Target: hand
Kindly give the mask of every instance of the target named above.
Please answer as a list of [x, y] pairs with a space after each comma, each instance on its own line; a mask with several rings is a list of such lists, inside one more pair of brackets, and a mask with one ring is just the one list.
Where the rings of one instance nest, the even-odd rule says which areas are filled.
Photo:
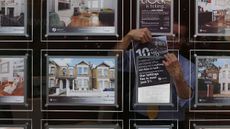
[[139, 29], [131, 30], [128, 34], [128, 36], [133, 40], [137, 41], [141, 41], [141, 43], [146, 43], [151, 41], [152, 40], [152, 36], [150, 31], [146, 28], [141, 28], [143, 29]]
[[172, 54], [167, 53], [169, 54], [164, 55], [165, 57], [165, 61], [164, 59], [163, 63], [165, 66], [168, 72], [175, 82], [176, 81], [183, 81], [183, 75], [180, 64], [177, 58], [174, 54], [170, 53]]

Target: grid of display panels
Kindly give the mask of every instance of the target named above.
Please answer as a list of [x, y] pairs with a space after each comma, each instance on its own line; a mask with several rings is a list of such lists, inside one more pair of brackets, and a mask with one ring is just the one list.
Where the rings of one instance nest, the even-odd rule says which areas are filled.
[[190, 21], [189, 29], [190, 27], [190, 33], [189, 35], [190, 41], [197, 42], [203, 42], [201, 41], [214, 43], [217, 42], [223, 42], [227, 43], [229, 39], [230, 33], [230, 28], [229, 24], [230, 12], [229, 7], [230, 1], [228, 0], [190, 0], [190, 18], [189, 23]]
[[73, 0], [75, 1], [68, 0], [62, 1], [64, 0], [42, 0], [42, 12], [41, 40], [45, 42], [61, 42], [65, 41], [72, 42], [86, 42], [107, 41], [113, 41], [115, 42], [122, 39], [123, 35], [123, 0], [97, 0], [99, 1], [91, 0], [84, 1], [80, 0]]
[[0, 13], [1, 20], [0, 23], [0, 42], [23, 42], [28, 41], [28, 42], [33, 40], [33, 1], [31, 0], [16, 0], [10, 1], [6, 0], [2, 0], [0, 3], [0, 8], [1, 6]]
[[62, 111], [66, 110], [77, 111], [94, 111], [98, 112], [103, 111], [123, 111], [123, 72], [123, 51], [119, 50], [86, 50], [80, 49], [78, 50], [41, 50], [42, 60], [42, 72], [41, 80], [42, 96], [42, 110], [58, 110]]
[[230, 123], [229, 125], [230, 120], [228, 119], [205, 119], [207, 120], [203, 119], [198, 119], [196, 120], [190, 120], [189, 123], [189, 129], [229, 129], [230, 127]]
[[131, 11], [130, 18], [131, 28], [148, 28], [152, 34], [152, 35], [156, 36], [157, 35], [167, 35], [169, 41], [179, 41], [180, 39], [180, 0], [134, 0], [133, 2], [132, 0], [130, 5]]
[[0, 52], [0, 86], [1, 84], [0, 93], [0, 111], [32, 111], [33, 109], [33, 92], [32, 94], [33, 88], [33, 83], [32, 79], [33, 73], [32, 65], [33, 59], [33, 54], [32, 50], [5, 50], [1, 49]]
[[71, 120], [61, 119], [57, 120], [53, 119], [42, 119], [41, 122], [41, 129], [123, 129], [123, 121], [121, 120], [105, 120], [107, 119], [99, 120], [101, 119], [94, 120], [90, 119], [78, 120]]
[[[155, 112], [156, 110], [160, 112], [177, 112], [179, 107], [177, 97], [173, 96], [174, 89], [173, 88], [173, 82], [170, 82], [170, 83], [166, 85], [164, 84], [157, 86], [148, 86], [142, 87], [137, 85], [137, 81], [135, 80], [138, 80], [135, 75], [136, 75], [136, 72], [133, 73], [133, 71], [137, 71], [135, 66], [136, 66], [135, 60], [133, 54], [134, 56], [133, 51], [130, 51], [129, 54], [130, 58], [129, 67], [129, 93], [130, 98], [129, 96], [130, 109], [128, 109], [132, 112], [147, 112], [145, 111], [151, 112]], [[175, 49], [168, 49], [169, 53], [174, 53], [177, 57], [179, 61], [179, 50]], [[160, 110], [156, 109], [149, 109], [150, 106], [156, 106], [160, 108]], [[158, 65], [153, 67], [159, 67], [158, 64], [158, 63], [155, 64]], [[159, 77], [157, 78], [160, 78], [160, 74]]]
[[229, 83], [230, 77], [229, 69], [230, 59], [230, 51], [226, 50], [192, 50], [190, 52], [190, 60], [191, 58], [190, 68], [191, 74], [190, 83], [195, 86], [193, 90], [194, 94], [194, 98], [192, 102], [191, 100], [190, 106], [190, 110], [193, 111], [202, 111], [225, 112], [229, 111], [229, 91], [230, 87]]
[[0, 119], [0, 129], [32, 129], [32, 120], [30, 119]]
[[138, 119], [131, 119], [129, 122], [129, 129], [178, 129], [178, 121], [176, 120], [163, 120], [157, 119], [159, 120], [154, 120]]

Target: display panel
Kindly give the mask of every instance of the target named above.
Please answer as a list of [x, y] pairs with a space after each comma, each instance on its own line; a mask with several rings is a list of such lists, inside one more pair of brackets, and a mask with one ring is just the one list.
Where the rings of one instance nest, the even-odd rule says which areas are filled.
[[224, 112], [228, 111], [230, 103], [229, 104], [228, 81], [229, 80], [228, 73], [228, 67], [230, 59], [230, 54], [228, 50], [202, 50], [198, 49], [196, 50], [190, 50], [190, 81], [191, 79], [190, 85], [195, 85], [195, 89], [193, 90], [194, 94], [194, 98], [190, 103], [190, 111], [205, 111], [214, 112], [219, 111]]
[[151, 126], [137, 126], [137, 128], [135, 129], [172, 129], [171, 126], [167, 126], [166, 124], [166, 126], [160, 125], [155, 125]]
[[196, 59], [196, 65], [197, 69], [196, 74], [197, 93], [198, 97], [197, 98], [197, 104], [210, 104], [219, 105], [217, 104], [225, 105], [229, 105], [230, 103], [229, 99], [230, 95], [230, 77], [229, 69], [230, 63], [230, 57], [225, 56], [227, 57], [221, 56], [223, 57], [211, 56], [197, 56]]
[[161, 35], [168, 34], [173, 34], [173, 0], [137, 0], [137, 28], [148, 28], [152, 33], [153, 34]]
[[33, 74], [32, 70], [33, 68], [32, 61], [33, 63], [33, 51], [29, 49], [25, 50], [21, 49], [14, 50], [16, 49], [1, 49], [0, 52], [0, 106], [0, 111], [28, 111], [32, 110], [33, 106], [32, 104], [33, 102], [33, 97], [32, 99], [33, 93], [32, 94], [33, 84], [32, 78]]
[[205, 119], [207, 120], [203, 119], [198, 119], [194, 120], [189, 120], [189, 129], [229, 129], [230, 127], [229, 123], [229, 119]]
[[[87, 127], [89, 128], [48, 128], [51, 129], [103, 129], [101, 128], [91, 128]], [[105, 129], [115, 129], [113, 128], [102, 128]]]
[[25, 103], [26, 91], [26, 82], [23, 80], [26, 80], [26, 60], [27, 62], [26, 57], [10, 57], [12, 56], [5, 57], [1, 57], [0, 55], [0, 105], [5, 104], [3, 105], [10, 104], [23, 104]]
[[[135, 58], [134, 60], [133, 52], [130, 52], [129, 55], [130, 60], [129, 67], [129, 77], [130, 75], [129, 82], [129, 88], [130, 94], [129, 92], [130, 97], [129, 101], [130, 105], [130, 111], [137, 112], [146, 112], [147, 109], [150, 112], [155, 112], [156, 110], [157, 109], [148, 109], [149, 106], [157, 106], [162, 107], [161, 110], [157, 110], [158, 113], [159, 112], [169, 112], [178, 110], [178, 101], [176, 96], [173, 96], [172, 92], [173, 92], [172, 88], [172, 84], [170, 80], [168, 82], [168, 79], [163, 80], [163, 79], [158, 81], [156, 77], [156, 83], [162, 84], [160, 89], [159, 90], [157, 84], [156, 87], [154, 85], [152, 89], [149, 88], [148, 90], [144, 91], [143, 89], [142, 96], [138, 94], [136, 83], [138, 83], [138, 81], [132, 81], [136, 79], [136, 76], [137, 74], [135, 70], [136, 69], [134, 65], [131, 63], [135, 63]], [[138, 103], [138, 96], [142, 97], [143, 98], [147, 98], [146, 100], [148, 100], [152, 103]], [[175, 49], [168, 49], [169, 54], [170, 53], [174, 53], [178, 58], [179, 61], [179, 50]], [[162, 68], [160, 60], [159, 61], [157, 70], [159, 68], [164, 71]], [[154, 89], [154, 91], [152, 92], [149, 91], [152, 90]], [[153, 102], [157, 102], [158, 103], [153, 103]], [[151, 99], [148, 98], [152, 97]], [[156, 75], [159, 76], [159, 74]], [[153, 93], [154, 93], [155, 94], [150, 94]]]
[[141, 127], [136, 129], [171, 129], [169, 128], [158, 128], [160, 127], [155, 128], [151, 127], [153, 128], [146, 127], [148, 128]]
[[58, 126], [54, 127], [56, 126], [48, 126], [48, 128], [46, 129], [120, 129], [116, 126], [112, 125], [71, 125], [73, 126], [69, 125], [59, 125], [61, 126], [56, 127]]
[[155, 105], [163, 105], [167, 104], [170, 105], [171, 103], [171, 91], [170, 78], [168, 73], [163, 63], [164, 58], [164, 54], [168, 53], [168, 48], [167, 41], [165, 36], [161, 36], [163, 37], [157, 37], [153, 38], [152, 42], [148, 44], [144, 44], [132, 43], [135, 44], [139, 44], [133, 46], [134, 48], [134, 53], [135, 57], [134, 58], [135, 62], [134, 63], [135, 71], [137, 74], [136, 80], [137, 82], [136, 86], [137, 88], [137, 93], [136, 104]]
[[214, 0], [210, 1], [206, 0], [196, 0], [196, 35], [207, 36], [229, 36], [230, 34], [230, 10], [229, 8], [230, 0]]
[[42, 119], [41, 121], [42, 129], [123, 129], [123, 122], [122, 120], [118, 120], [100, 119], [66, 119]]
[[48, 77], [48, 102], [50, 104], [85, 105], [117, 105], [116, 99], [117, 93], [117, 57], [99, 57], [101, 56], [95, 57], [90, 56], [68, 57], [48, 57], [48, 72], [49, 70]]
[[230, 127], [230, 126], [217, 126], [213, 125], [215, 126], [197, 126], [196, 129], [229, 129]]
[[89, 35], [116, 35], [117, 33], [117, 15], [118, 1], [116, 0], [88, 0], [84, 1], [80, 0], [47, 0], [47, 34], [50, 35], [82, 35], [86, 36]]
[[27, 34], [27, 0], [3, 0], [1, 1], [0, 2], [0, 19], [1, 17], [0, 24], [0, 35], [23, 35]]
[[129, 123], [130, 126], [129, 129], [177, 129], [178, 127], [178, 121], [176, 120], [166, 120], [156, 119], [152, 120], [142, 119], [131, 119]]
[[46, 50], [41, 50], [42, 58], [41, 67], [43, 78], [41, 82], [43, 95], [42, 98], [42, 110], [58, 110], [63, 111], [68, 110], [76, 112], [81, 111], [94, 111], [98, 112], [103, 111], [110, 111], [110, 112], [123, 110], [123, 87], [123, 51], [119, 50], [94, 50], [96, 49], [88, 50], [81, 49], [71, 50], [56, 50], [52, 49], [48, 51]]

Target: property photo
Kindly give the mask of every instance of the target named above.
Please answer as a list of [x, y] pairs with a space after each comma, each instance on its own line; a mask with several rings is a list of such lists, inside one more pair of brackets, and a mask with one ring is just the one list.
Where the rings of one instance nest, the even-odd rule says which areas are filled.
[[[117, 79], [116, 74], [117, 70], [116, 65], [116, 58], [114, 57], [70, 57], [56, 58], [50, 57], [48, 67], [48, 84], [49, 102], [52, 103], [58, 102], [61, 103], [73, 103], [82, 104], [86, 103], [107, 104], [115, 104], [116, 84]], [[57, 100], [54, 102], [51, 100]]]
[[0, 11], [1, 21], [1, 25], [2, 27], [7, 26], [24, 26], [24, 19], [25, 7], [24, 0], [0, 0]]
[[24, 97], [24, 91], [25, 85], [24, 81], [25, 67], [25, 59], [23, 58], [1, 58], [0, 56], [0, 100], [2, 100], [4, 96], [5, 97], [9, 96], [9, 100], [10, 98], [10, 96], [20, 96]]
[[48, 24], [48, 33], [53, 34], [57, 33], [62, 34], [68, 35], [69, 34], [96, 34], [100, 33], [107, 34], [113, 34], [116, 32], [117, 6], [117, 0], [47, 0], [48, 12], [47, 16]]
[[27, 5], [26, 0], [0, 0], [0, 35], [25, 35], [26, 31], [27, 21], [24, 19], [27, 19]]
[[229, 105], [230, 103], [230, 58], [228, 57], [212, 57], [206, 56], [208, 57], [197, 57], [196, 62], [196, 68], [197, 66], [196, 75], [197, 79], [196, 83], [197, 85], [197, 103], [210, 104], [218, 104]]
[[198, 36], [200, 34], [214, 35], [218, 34], [219, 35], [230, 35], [230, 10], [229, 3], [230, 5], [230, 0], [197, 0], [196, 3], [196, 15], [197, 21], [196, 19], [197, 25], [196, 23], [197, 32]]

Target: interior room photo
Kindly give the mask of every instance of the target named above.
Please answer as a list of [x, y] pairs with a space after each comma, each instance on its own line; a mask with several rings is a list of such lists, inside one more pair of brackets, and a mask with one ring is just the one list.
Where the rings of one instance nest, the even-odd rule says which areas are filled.
[[81, 28], [93, 27], [104, 26], [114, 26], [115, 24], [115, 14], [117, 6], [116, 4], [116, 0], [49, 0], [48, 3], [48, 9], [49, 28], [51, 32], [61, 32], [59, 31], [68, 32], [74, 32], [76, 29]]
[[24, 58], [0, 58], [0, 96], [24, 96], [24, 62]]
[[0, 25], [3, 26], [7, 26], [11, 27], [12, 26], [24, 26], [25, 6], [25, 1], [23, 0], [0, 0]]

